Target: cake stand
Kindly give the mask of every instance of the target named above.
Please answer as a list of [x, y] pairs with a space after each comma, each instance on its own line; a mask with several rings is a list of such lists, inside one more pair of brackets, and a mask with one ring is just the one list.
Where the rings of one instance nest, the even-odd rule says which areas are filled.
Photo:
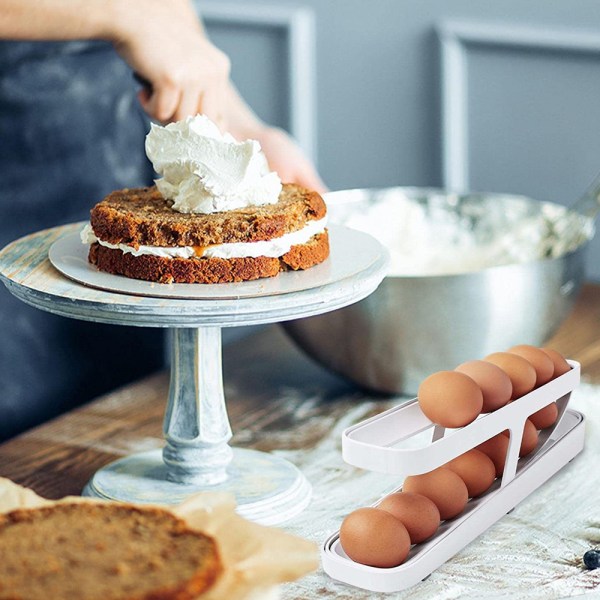
[[221, 353], [221, 327], [270, 323], [322, 314], [361, 300], [375, 290], [384, 277], [388, 261], [387, 251], [367, 234], [341, 227], [330, 227], [331, 255], [327, 261], [306, 271], [281, 273], [278, 277], [236, 284], [202, 285], [177, 284], [171, 285], [143, 282], [99, 272], [87, 262], [87, 249], [78, 239], [84, 223], [76, 223], [38, 232], [11, 243], [0, 252], [0, 277], [10, 292], [26, 303], [57, 315], [101, 323], [171, 328], [171, 367], [169, 391], [163, 429], [166, 442], [164, 449], [135, 454], [113, 462], [96, 472], [83, 491], [84, 495], [119, 501], [168, 504], [180, 502], [190, 495], [203, 490], [232, 492], [235, 496], [240, 514], [261, 524], [275, 524], [288, 519], [302, 511], [310, 501], [311, 487], [301, 472], [292, 464], [277, 456], [248, 449], [231, 448], [228, 443], [232, 435], [227, 415], [222, 380]]

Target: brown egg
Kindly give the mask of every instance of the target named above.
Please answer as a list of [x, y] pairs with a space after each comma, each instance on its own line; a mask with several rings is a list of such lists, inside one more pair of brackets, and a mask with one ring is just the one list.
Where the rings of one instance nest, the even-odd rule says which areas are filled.
[[496, 476], [501, 477], [503, 473], [509, 444], [509, 440], [507, 436], [503, 435], [504, 432], [489, 439], [478, 446], [476, 448], [488, 456], [494, 464], [496, 471]]
[[[522, 457], [526, 456], [535, 450], [538, 442], [539, 436], [538, 432], [534, 424], [528, 419], [525, 422], [524, 429], [519, 452], [519, 456]], [[508, 439], [510, 435], [508, 431], [502, 432]]]
[[534, 368], [536, 372], [536, 382], [535, 387], [539, 387], [552, 379], [554, 371], [554, 364], [548, 355], [539, 348], [529, 345], [522, 344], [510, 348], [508, 352], [522, 357], [528, 361]]
[[442, 520], [453, 518], [463, 511], [468, 500], [468, 493], [466, 485], [461, 478], [448, 468], [442, 467], [421, 475], [409, 476], [404, 480], [403, 491], [424, 495], [435, 503], [439, 511]]
[[428, 498], [419, 494], [407, 492], [401, 492], [388, 495], [381, 501], [377, 508], [387, 511], [403, 523], [409, 533], [410, 539], [413, 544], [422, 542], [430, 538], [438, 529], [440, 522], [440, 514], [438, 509], [434, 502]]
[[439, 371], [426, 378], [418, 388], [418, 400], [422, 411], [431, 421], [445, 427], [454, 428], [465, 426], [474, 420], [480, 414], [483, 403], [483, 397], [482, 392], [478, 385], [467, 375], [453, 371]]
[[550, 348], [542, 348], [541, 350], [547, 354], [554, 363], [554, 368], [553, 379], [570, 371], [571, 367], [562, 355], [558, 352]]
[[376, 567], [387, 568], [398, 566], [405, 560], [410, 550], [410, 538], [406, 528], [402, 523], [388, 512], [375, 508], [360, 508], [349, 514], [344, 520], [340, 528], [340, 542], [345, 553], [354, 561], [362, 564]]
[[487, 356], [484, 360], [496, 365], [506, 372], [511, 380], [513, 386], [512, 399], [519, 398], [534, 389], [537, 377], [534, 367], [524, 358], [515, 354], [504, 352], [496, 352]]
[[464, 374], [472, 378], [482, 390], [483, 400], [482, 412], [487, 413], [498, 409], [507, 404], [511, 397], [512, 393], [512, 384], [508, 375], [498, 366], [489, 362], [478, 360], [471, 360], [461, 364], [454, 370]]
[[531, 420], [527, 419], [525, 423], [522, 441], [520, 448], [519, 456], [523, 457], [526, 456], [535, 450], [538, 444], [539, 434], [537, 429]]
[[494, 463], [486, 454], [481, 451], [476, 449], [472, 449], [449, 462], [444, 466], [456, 473], [465, 482], [468, 491], [469, 497], [476, 497], [482, 494], [488, 490], [496, 478], [496, 469]]
[[529, 418], [536, 428], [537, 429], [545, 429], [554, 425], [558, 417], [558, 407], [555, 401], [536, 412], [532, 414]]

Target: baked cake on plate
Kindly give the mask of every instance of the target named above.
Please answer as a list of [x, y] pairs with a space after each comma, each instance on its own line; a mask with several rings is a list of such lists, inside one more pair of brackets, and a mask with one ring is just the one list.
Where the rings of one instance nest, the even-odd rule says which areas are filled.
[[227, 135], [222, 135], [206, 117], [198, 116], [163, 127], [153, 125], [146, 142], [146, 150], [157, 172], [163, 176], [153, 187], [121, 190], [111, 193], [91, 210], [91, 222], [82, 231], [82, 241], [90, 246], [89, 259], [99, 270], [128, 277], [163, 283], [212, 283], [237, 282], [278, 275], [279, 271], [306, 269], [324, 261], [329, 256], [329, 243], [326, 225], [326, 206], [320, 194], [292, 184], [282, 184], [276, 174], [269, 171], [264, 155], [256, 141], [237, 142]]

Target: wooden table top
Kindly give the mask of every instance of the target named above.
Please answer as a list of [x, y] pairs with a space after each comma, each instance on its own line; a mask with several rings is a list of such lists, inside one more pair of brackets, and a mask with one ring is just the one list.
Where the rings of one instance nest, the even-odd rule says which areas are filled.
[[[314, 447], [331, 432], [332, 426], [362, 403], [373, 403], [377, 406], [378, 398], [360, 391], [315, 364], [296, 348], [278, 325], [272, 325], [224, 347], [223, 355], [224, 382], [229, 414], [234, 434], [233, 445], [268, 451], [275, 450], [296, 451]], [[95, 470], [118, 458], [136, 452], [163, 447], [161, 428], [168, 387], [168, 374], [161, 372], [103, 397], [0, 445], [0, 475], [32, 489], [42, 496], [54, 499], [73, 494], [78, 495]], [[583, 379], [591, 383], [600, 383], [600, 285], [587, 284], [584, 288], [573, 312], [548, 344], [570, 358], [581, 362]]]
[[[314, 444], [326, 431], [330, 420], [323, 419], [323, 428], [319, 427], [315, 414], [332, 417], [356, 405], [356, 401], [373, 399], [317, 366], [295, 347], [278, 326], [273, 325], [225, 347], [223, 353], [224, 383], [230, 419], [234, 433], [233, 444], [262, 450], [293, 449]], [[134, 452], [159, 447], [163, 444], [161, 429], [169, 377], [163, 372], [116, 391], [18, 436], [0, 445], [0, 475], [31, 488], [42, 496], [55, 499], [70, 494], [78, 494], [94, 472], [108, 462]], [[584, 288], [574, 310], [549, 343], [565, 355], [582, 363], [582, 375], [589, 382], [600, 383], [600, 285], [587, 284]], [[325, 399], [310, 412], [311, 427], [304, 427], [306, 417], [296, 411], [312, 390], [319, 390], [319, 398]]]

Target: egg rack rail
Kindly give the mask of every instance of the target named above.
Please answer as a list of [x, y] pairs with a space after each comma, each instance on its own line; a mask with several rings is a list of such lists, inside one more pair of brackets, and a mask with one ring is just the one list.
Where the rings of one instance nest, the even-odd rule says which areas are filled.
[[[430, 540], [413, 546], [405, 562], [394, 568], [378, 568], [357, 563], [348, 558], [341, 546], [338, 531], [327, 538], [321, 549], [323, 569], [333, 578], [360, 588], [381, 592], [401, 591], [418, 583], [476, 538], [568, 463], [584, 448], [585, 419], [581, 413], [568, 408], [571, 393], [580, 381], [580, 364], [569, 359], [570, 371], [492, 413], [482, 415], [467, 426], [457, 429], [447, 429], [433, 423], [423, 414], [416, 398], [348, 428], [342, 433], [342, 456], [351, 465], [377, 472], [398, 475], [399, 479], [431, 471], [505, 430], [511, 432], [502, 478], [498, 478], [484, 495], [469, 500], [464, 512], [457, 517], [443, 522]], [[518, 458], [525, 422], [527, 417], [554, 401], [558, 404], [558, 418], [554, 426], [541, 432], [536, 450], [527, 456]], [[387, 493], [402, 491], [401, 486]]]
[[227, 414], [221, 363], [221, 335], [223, 327], [264, 324], [317, 315], [357, 302], [373, 292], [384, 277], [389, 259], [386, 250], [373, 238], [360, 232], [337, 226], [329, 227], [331, 255], [324, 263], [302, 272], [284, 272], [273, 278], [232, 284], [158, 284], [124, 278], [97, 271], [87, 260], [87, 249], [78, 238], [84, 223], [77, 223], [41, 231], [16, 240], [0, 251], [0, 278], [13, 295], [30, 305], [60, 316], [110, 324], [169, 328], [171, 344], [171, 375], [163, 428], [165, 448], [130, 455], [107, 465], [94, 474], [84, 490], [83, 494], [111, 500], [144, 503], [175, 504], [200, 491], [223, 491], [235, 494], [239, 513], [249, 519], [267, 525], [280, 523], [301, 512], [311, 500], [311, 485], [296, 466], [278, 456], [250, 449], [229, 447], [232, 434]]

